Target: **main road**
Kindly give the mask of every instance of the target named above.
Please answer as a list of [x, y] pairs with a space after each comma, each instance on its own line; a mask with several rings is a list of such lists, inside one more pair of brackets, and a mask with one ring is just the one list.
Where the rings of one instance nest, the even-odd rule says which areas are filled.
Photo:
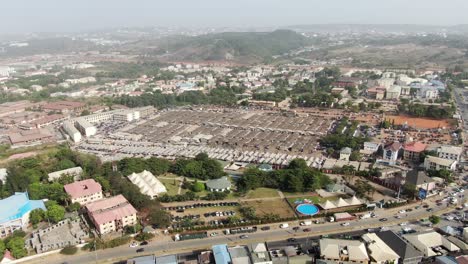
[[[219, 236], [202, 239], [180, 241], [174, 242], [169, 236], [159, 235], [145, 247], [144, 253], [136, 253], [136, 248], [131, 248], [127, 245], [114, 248], [89, 252], [81, 252], [72, 256], [68, 256], [57, 254], [53, 254], [45, 257], [41, 257], [28, 261], [28, 263], [50, 263], [50, 264], [67, 262], [73, 264], [98, 263], [111, 263], [126, 259], [140, 255], [154, 254], [158, 255], [182, 253], [197, 250], [210, 249], [212, 245], [221, 244], [227, 244], [231, 246], [247, 244], [255, 242], [274, 241], [283, 241], [288, 238], [295, 237], [295, 238], [316, 237], [321, 235], [361, 231], [371, 228], [378, 228], [384, 226], [393, 226], [399, 223], [418, 220], [429, 217], [430, 215], [437, 214], [439, 215], [455, 209], [446, 205], [437, 206], [433, 202], [428, 200], [428, 204], [433, 208], [433, 212], [429, 212], [424, 208], [414, 209], [417, 204], [408, 205], [408, 206], [385, 210], [381, 209], [376, 210], [377, 217], [375, 218], [357, 220], [351, 221], [349, 226], [341, 226], [341, 223], [331, 223], [317, 224], [310, 226], [311, 232], [303, 232], [303, 230], [293, 231], [292, 228], [286, 229], [281, 229], [277, 228], [278, 224], [272, 224], [272, 229], [268, 231], [260, 231], [249, 234], [247, 239], [240, 239], [239, 235], [224, 235], [218, 230]], [[398, 219], [394, 217], [398, 211], [405, 208], [414, 208], [411, 212], [401, 214], [402, 218]], [[299, 222], [290, 222], [291, 226], [297, 226]], [[384, 222], [380, 221], [381, 217], [389, 220]]]

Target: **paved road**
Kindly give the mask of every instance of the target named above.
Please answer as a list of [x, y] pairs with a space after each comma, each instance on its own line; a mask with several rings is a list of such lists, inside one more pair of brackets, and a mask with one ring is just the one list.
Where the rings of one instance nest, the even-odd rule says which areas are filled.
[[[310, 226], [312, 232], [304, 232], [300, 229], [297, 233], [291, 229], [285, 229], [273, 228], [268, 231], [259, 231], [256, 233], [249, 234], [248, 239], [240, 239], [238, 235], [221, 235], [217, 237], [212, 237], [204, 239], [183, 241], [175, 242], [164, 236], [155, 239], [147, 246], [145, 246], [145, 252], [140, 254], [148, 254], [155, 253], [159, 255], [179, 253], [202, 249], [209, 249], [212, 245], [219, 244], [239, 245], [262, 241], [279, 241], [293, 237], [300, 238], [318, 236], [324, 234], [343, 233], [357, 231], [369, 228], [377, 228], [383, 226], [391, 226], [403, 222], [418, 220], [429, 216], [433, 214], [442, 214], [455, 209], [453, 207], [441, 206], [439, 207], [430, 202], [430, 206], [434, 208], [434, 212], [428, 212], [423, 208], [409, 212], [406, 216], [401, 219], [397, 219], [393, 216], [402, 208], [386, 210], [381, 209], [376, 211], [377, 218], [366, 219], [353, 221], [346, 227], [340, 225], [340, 223], [328, 223]], [[126, 245], [117, 248], [102, 250], [95, 252], [85, 252], [72, 256], [65, 256], [58, 254], [42, 258], [38, 258], [27, 263], [50, 263], [50, 264], [67, 262], [72, 264], [97, 263], [110, 263], [138, 255], [135, 248], [130, 248]], [[380, 222], [378, 219], [384, 217], [388, 218], [388, 222]], [[298, 226], [297, 221], [290, 226]], [[414, 203], [413, 205], [408, 207], [415, 207]], [[270, 225], [275, 227], [278, 225]]]

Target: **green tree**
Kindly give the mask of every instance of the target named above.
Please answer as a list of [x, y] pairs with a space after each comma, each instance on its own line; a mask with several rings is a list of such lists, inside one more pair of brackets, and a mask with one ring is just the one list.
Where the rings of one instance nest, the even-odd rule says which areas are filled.
[[192, 186], [192, 191], [197, 192], [201, 192], [205, 190], [205, 184], [201, 182], [198, 182], [196, 179]]
[[45, 215], [47, 219], [54, 223], [56, 223], [64, 219], [65, 212], [65, 208], [59, 205], [54, 204], [47, 207], [47, 211]]
[[81, 207], [81, 205], [77, 202], [70, 204], [67, 208], [68, 211], [70, 212], [74, 212], [78, 211]]
[[171, 219], [169, 214], [165, 211], [160, 209], [156, 209], [156, 210], [151, 211], [149, 215], [149, 220], [150, 224], [155, 226], [159, 228], [165, 228], [169, 226], [171, 222]]
[[151, 239], [155, 237], [155, 235], [154, 234], [145, 232], [143, 232], [139, 233], [139, 234], [135, 236], [135, 240], [140, 241], [146, 241]]
[[440, 217], [435, 215], [433, 215], [429, 217], [429, 221], [433, 224], [435, 225], [439, 223], [440, 221]]
[[5, 244], [3, 240], [0, 240], [0, 260], [2, 260], [4, 252], [6, 248]]
[[12, 237], [8, 242], [6, 246], [7, 249], [10, 250], [11, 254], [17, 259], [24, 257], [27, 255], [27, 251], [24, 246], [25, 241], [24, 240], [22, 237]]
[[350, 161], [359, 161], [361, 159], [361, 155], [359, 151], [353, 151], [350, 156], [350, 158], [349, 156]]
[[29, 219], [30, 217], [30, 222], [33, 226], [36, 225], [44, 219], [45, 212], [41, 209], [38, 208], [31, 211]]

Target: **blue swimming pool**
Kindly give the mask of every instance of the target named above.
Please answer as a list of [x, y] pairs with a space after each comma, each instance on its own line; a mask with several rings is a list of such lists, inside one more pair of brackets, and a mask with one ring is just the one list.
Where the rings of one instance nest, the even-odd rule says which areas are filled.
[[318, 213], [319, 211], [318, 207], [312, 204], [301, 204], [296, 207], [296, 211], [304, 215], [314, 215]]

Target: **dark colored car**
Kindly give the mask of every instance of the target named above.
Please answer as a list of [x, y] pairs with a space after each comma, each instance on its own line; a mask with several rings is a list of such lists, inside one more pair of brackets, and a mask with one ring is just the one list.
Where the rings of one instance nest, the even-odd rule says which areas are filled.
[[138, 253], [144, 252], [144, 248], [140, 248], [135, 251]]
[[310, 232], [312, 230], [309, 228], [307, 228], [302, 230], [305, 232]]
[[287, 242], [296, 242], [297, 241], [296, 238], [289, 238], [288, 237]]
[[148, 245], [148, 242], [146, 241], [144, 241], [140, 243], [140, 246]]
[[388, 220], [387, 218], [382, 218], [378, 221], [383, 222], [384, 222]]
[[299, 230], [299, 227], [293, 227], [294, 232], [295, 231]]
[[261, 227], [262, 232], [263, 231], [266, 231], [272, 229], [268, 226], [263, 226], [265, 227]]

